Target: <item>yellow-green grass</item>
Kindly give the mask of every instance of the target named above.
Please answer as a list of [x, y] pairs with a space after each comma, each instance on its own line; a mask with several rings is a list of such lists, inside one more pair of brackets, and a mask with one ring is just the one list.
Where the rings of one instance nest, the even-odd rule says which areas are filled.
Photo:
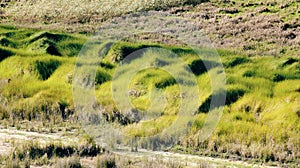
[[[200, 106], [209, 101], [212, 93], [210, 84], [211, 80], [205, 70], [194, 76], [198, 84], [200, 96], [199, 100], [194, 100], [199, 104], [199, 111], [195, 112], [195, 121], [191, 127], [191, 131], [178, 144], [189, 150], [206, 154], [217, 152], [227, 155], [236, 155], [245, 159], [252, 158], [263, 161], [273, 161], [299, 163], [299, 157], [300, 109], [299, 105], [300, 97], [300, 59], [286, 56], [280, 57], [263, 56], [247, 57], [240, 53], [223, 50], [218, 50], [226, 72], [227, 98], [224, 113], [213, 135], [205, 142], [198, 142], [198, 136], [207, 116], [207, 111], [201, 111]], [[72, 78], [76, 61], [75, 57], [80, 50], [80, 46], [85, 42], [86, 37], [82, 36], [32, 30], [1, 27], [0, 32], [5, 38], [15, 41], [14, 46], [0, 46], [12, 54], [0, 55], [0, 80], [12, 79], [10, 82], [2, 82], [0, 89], [0, 113], [1, 119], [36, 120], [42, 119], [51, 120], [51, 116], [57, 116], [57, 122], [67, 118], [66, 113], [74, 113], [74, 107], [72, 91]], [[129, 97], [133, 107], [143, 112], [151, 107], [151, 96], [163, 93], [166, 97], [166, 106], [158, 111], [158, 117], [137, 123], [127, 123], [127, 125], [119, 124], [127, 134], [133, 136], [148, 136], [160, 133], [172, 123], [177, 117], [181, 101], [178, 85], [168, 72], [155, 68], [151, 68], [138, 72], [131, 80], [129, 88], [140, 93]], [[97, 103], [103, 107], [108, 115], [113, 115], [113, 112], [118, 111], [112, 95], [112, 78], [121, 60], [125, 57], [123, 48], [128, 49], [132, 52], [138, 49], [145, 48], [154, 44], [134, 44], [122, 42], [113, 47], [104, 58], [97, 71], [96, 93]], [[203, 68], [199, 57], [185, 48], [155, 44], [155, 46], [176, 52], [185, 63], [192, 69]], [[38, 50], [32, 50], [33, 43], [42, 39], [49, 42], [47, 46], [37, 45]], [[47, 53], [47, 47], [56, 45], [59, 54]], [[156, 54], [151, 51], [145, 51], [145, 55]], [[4, 32], [13, 32], [14, 36], [9, 36]], [[76, 43], [77, 46], [72, 49], [68, 48]], [[81, 59], [81, 64], [90, 64]], [[19, 37], [23, 37], [22, 41], [17, 42]]]

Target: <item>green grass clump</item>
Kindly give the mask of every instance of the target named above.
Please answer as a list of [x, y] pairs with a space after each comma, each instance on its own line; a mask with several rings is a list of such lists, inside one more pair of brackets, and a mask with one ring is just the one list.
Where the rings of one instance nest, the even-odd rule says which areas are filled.
[[9, 50], [4, 48], [0, 48], [0, 61], [4, 60], [6, 58], [15, 54], [15, 53]]
[[249, 71], [246, 71], [244, 72], [243, 77], [254, 77], [256, 73], [254, 72], [256, 71], [247, 70]]
[[49, 78], [52, 74], [59, 66], [61, 63], [57, 60], [52, 59], [48, 60], [40, 61], [39, 60], [35, 62], [35, 69], [37, 70], [39, 78], [42, 80], [45, 80]]
[[109, 155], [104, 155], [106, 156], [98, 157], [97, 159], [97, 163], [96, 167], [99, 168], [114, 168], [118, 167], [116, 165], [116, 161], [115, 156]]
[[208, 71], [213, 68], [218, 66], [218, 63], [212, 61], [204, 60], [196, 60], [192, 62], [189, 66], [190, 67], [192, 72], [196, 75], [200, 75]]
[[[217, 107], [223, 106], [222, 103], [223, 101], [224, 105], [230, 105], [235, 102], [245, 94], [246, 92], [244, 89], [236, 87], [230, 87], [232, 88], [227, 88], [226, 92], [223, 90], [221, 90], [214, 94], [215, 95], [210, 95], [203, 103], [199, 108], [199, 112], [205, 112], [205, 113], [209, 112], [210, 108], [214, 109], [215, 108], [219, 108]], [[213, 96], [214, 97], [215, 97], [217, 104], [211, 104]], [[226, 100], [222, 100], [222, 99], [220, 99], [224, 97], [225, 99]]]
[[111, 61], [115, 62], [119, 62], [123, 60], [125, 58], [130, 54], [134, 53], [136, 51], [140, 50], [139, 52], [135, 53], [136, 56], [140, 56], [145, 51], [141, 50], [144, 48], [153, 47], [160, 47], [159, 45], [155, 45], [147, 44], [149, 45], [143, 44], [136, 44], [124, 42], [120, 42], [118, 43], [113, 45], [109, 51], [107, 55], [108, 59]]
[[234, 58], [227, 63], [226, 64], [227, 67], [232, 67], [245, 63], [249, 62], [250, 60], [246, 58], [242, 57], [237, 57], [235, 58]]
[[165, 77], [167, 78], [163, 78], [159, 80], [156, 82], [155, 83], [155, 87], [160, 89], [165, 88], [172, 85], [176, 84], [176, 80], [172, 77]]
[[16, 42], [13, 41], [7, 38], [3, 37], [1, 39], [0, 37], [0, 42], [2, 45], [2, 46], [6, 47], [15, 48], [17, 46]]
[[111, 78], [110, 74], [109, 74], [103, 70], [99, 69], [96, 73], [95, 82], [95, 84], [101, 85], [101, 84], [110, 80], [111, 80]]

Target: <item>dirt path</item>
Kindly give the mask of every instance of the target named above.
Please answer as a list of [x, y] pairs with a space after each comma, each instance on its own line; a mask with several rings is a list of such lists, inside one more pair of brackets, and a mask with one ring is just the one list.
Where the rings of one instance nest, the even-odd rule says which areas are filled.
[[190, 168], [197, 168], [201, 167], [201, 164], [203, 167], [203, 164], [209, 167], [271, 167], [269, 166], [257, 165], [248, 163], [243, 161], [234, 161], [226, 159], [215, 158], [211, 157], [200, 156], [188, 154], [182, 154], [169, 152], [159, 151], [152, 151], [141, 149], [137, 152], [130, 152], [129, 148], [119, 148], [121, 149], [115, 151], [116, 154], [126, 157], [139, 158], [146, 157], [149, 159], [159, 159], [164, 161], [165, 162], [170, 162], [170, 160], [174, 162], [181, 163], [187, 167]]
[[[157, 151], [153, 151], [141, 149], [137, 152], [130, 152], [130, 148], [126, 147], [120, 147], [119, 149], [113, 152], [114, 153], [122, 157], [126, 157], [131, 159], [141, 159], [156, 160], [158, 159], [166, 163], [172, 162], [176, 163], [180, 163], [184, 165], [189, 168], [194, 168], [205, 165], [208, 167], [268, 167], [266, 166], [256, 165], [247, 163], [242, 161], [235, 161], [224, 159], [208, 157], [186, 154], [182, 154], [169, 152]], [[54, 142], [60, 142], [65, 144], [78, 142], [78, 136], [77, 138], [71, 134], [65, 135], [64, 132], [50, 133], [24, 131], [22, 130], [17, 130], [14, 128], [5, 129], [7, 128], [0, 128], [0, 155], [4, 155], [9, 154], [12, 149], [13, 145], [12, 143], [16, 143], [26, 141], [36, 141], [41, 144], [45, 143]], [[92, 160], [88, 160], [89, 162]]]
[[35, 141], [39, 143], [40, 144], [46, 144], [52, 142], [60, 142], [63, 144], [74, 143], [78, 142], [78, 138], [77, 138], [73, 136], [71, 138], [70, 134], [66, 135], [65, 136], [64, 132], [50, 133], [43, 132], [39, 133], [40, 132], [35, 132], [20, 130], [13, 128], [5, 129], [7, 128], [0, 128], [0, 155], [4, 155], [9, 154], [13, 146], [13, 143], [17, 143], [27, 141], [27, 142], [31, 141]]

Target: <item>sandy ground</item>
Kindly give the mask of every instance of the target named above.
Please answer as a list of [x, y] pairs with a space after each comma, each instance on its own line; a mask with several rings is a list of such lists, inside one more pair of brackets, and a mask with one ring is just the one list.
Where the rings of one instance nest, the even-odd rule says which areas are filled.
[[[187, 154], [182, 154], [169, 152], [159, 151], [153, 151], [141, 149], [137, 152], [131, 152], [129, 148], [125, 147], [121, 147], [112, 153], [114, 153], [121, 158], [125, 158], [135, 160], [139, 160], [136, 162], [141, 162], [145, 159], [150, 160], [159, 160], [165, 163], [170, 163], [170, 161], [183, 164], [187, 167], [191, 168], [195, 167], [199, 167], [199, 164], [204, 163], [210, 166], [207, 167], [261, 167], [266, 167], [268, 166], [256, 165], [247, 163], [243, 161], [235, 161], [224, 159], [209, 157], [200, 156]], [[76, 143], [79, 139], [72, 134], [64, 135], [64, 132], [50, 133], [40, 132], [33, 132], [22, 130], [18, 130], [14, 128], [5, 128], [1, 127], [0, 130], [0, 155], [6, 155], [11, 152], [13, 147], [13, 142], [15, 145], [19, 142], [29, 141], [33, 141], [37, 142], [41, 144], [45, 144], [51, 142], [60, 142], [64, 144], [72, 143]], [[82, 165], [86, 167], [94, 167], [96, 162], [96, 158], [87, 157], [89, 158], [81, 158]], [[137, 163], [138, 168], [139, 163]], [[31, 167], [36, 167], [35, 165]]]
[[31, 141], [35, 141], [39, 143], [40, 144], [46, 144], [52, 142], [60, 142], [63, 144], [75, 143], [78, 142], [78, 138], [68, 135], [69, 136], [64, 135], [64, 132], [50, 133], [40, 132], [42, 133], [37, 132], [33, 132], [21, 130], [17, 130], [14, 128], [0, 128], [0, 155], [2, 155], [9, 154], [13, 146], [12, 142], [13, 143], [17, 143], [27, 141], [27, 142]]

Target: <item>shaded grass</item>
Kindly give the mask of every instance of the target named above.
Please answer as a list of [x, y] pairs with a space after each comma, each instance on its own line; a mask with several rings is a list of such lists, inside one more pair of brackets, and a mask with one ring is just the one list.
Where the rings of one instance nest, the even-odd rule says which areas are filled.
[[45, 80], [49, 78], [52, 74], [58, 67], [60, 64], [60, 62], [56, 60], [53, 60], [49, 59], [51, 60], [37, 61], [35, 63], [35, 69], [37, 70], [39, 78], [42, 80]]
[[14, 55], [14, 52], [10, 51], [10, 50], [2, 48], [0, 48], [0, 61], [1, 61], [10, 56]]

